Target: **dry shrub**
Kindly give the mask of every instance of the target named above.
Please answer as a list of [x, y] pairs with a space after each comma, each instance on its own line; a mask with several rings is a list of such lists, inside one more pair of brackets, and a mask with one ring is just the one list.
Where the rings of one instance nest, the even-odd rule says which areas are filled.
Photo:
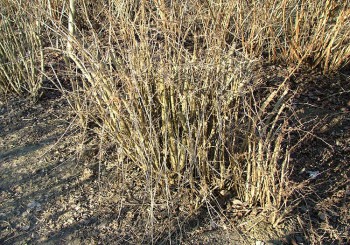
[[18, 94], [27, 93], [33, 99], [37, 98], [39, 90], [41, 87], [43, 76], [44, 56], [41, 35], [41, 30], [42, 23], [39, 15], [28, 15], [27, 12], [30, 7], [24, 3], [20, 4], [16, 2], [4, 0], [0, 2], [0, 7], [2, 10], [0, 26], [0, 55], [1, 59], [0, 66], [0, 92], [6, 94], [9, 92], [14, 92]]
[[350, 28], [350, 5], [349, 1], [314, 1], [311, 3], [308, 1], [291, 0], [275, 1], [261, 1], [228, 0], [226, 1], [203, 1], [203, 6], [207, 6], [210, 10], [211, 15], [210, 19], [215, 23], [214, 28], [217, 26], [225, 25], [227, 31], [223, 34], [228, 42], [234, 41], [246, 54], [258, 57], [262, 56], [266, 58], [271, 62], [281, 62], [289, 64], [302, 64], [309, 65], [312, 69], [317, 68], [322, 69], [324, 73], [335, 71], [345, 66], [348, 62], [350, 54]]
[[[311, 3], [308, 1], [291, 0], [275, 1], [251, 1], [231, 0], [229, 5], [234, 6], [229, 10], [232, 14], [232, 32], [235, 40], [239, 40], [242, 48], [246, 53], [254, 55], [262, 55], [268, 58], [270, 62], [282, 61], [291, 64], [301, 64], [310, 65], [312, 69], [317, 68], [321, 68], [324, 73], [335, 71], [341, 68], [347, 64], [350, 56], [350, 44], [350, 5], [349, 1], [314, 1]], [[226, 12], [227, 8], [222, 8], [221, 12]], [[221, 11], [215, 11], [219, 15]]]
[[[92, 122], [108, 135], [108, 140], [116, 143], [126, 157], [126, 162], [137, 166], [150, 178], [159, 194], [165, 193], [170, 199], [174, 190], [189, 192], [194, 207], [224, 192], [250, 204], [272, 210], [271, 221], [277, 224], [283, 217], [280, 212], [287, 211], [288, 198], [294, 189], [288, 184], [290, 147], [288, 137], [291, 130], [288, 125], [288, 110], [292, 94], [285, 81], [270, 87], [255, 78], [254, 68], [263, 56], [270, 62], [284, 62], [290, 65], [308, 64], [326, 72], [337, 70], [346, 64], [349, 57], [349, 2], [284, 0], [283, 1], [243, 1], [243, 0], [192, 1], [109, 1], [76, 0], [75, 39], [68, 32], [69, 7], [60, 1], [48, 1], [37, 5], [26, 5], [27, 8], [13, 1], [0, 1], [5, 10], [1, 21], [1, 91], [20, 91], [25, 80], [25, 88], [35, 96], [39, 82], [39, 61], [42, 61], [40, 34], [42, 25], [48, 30], [45, 46], [53, 50], [61, 50], [71, 63], [66, 59], [73, 89], [70, 101], [79, 116], [81, 126]], [[17, 9], [33, 8], [36, 18], [23, 14], [15, 18]], [[68, 39], [71, 46], [67, 52], [65, 45]]]
[[212, 21], [212, 13], [208, 7], [191, 1], [169, 5], [162, 1], [150, 2], [141, 1], [140, 6], [111, 4], [104, 14], [109, 24], [95, 28], [88, 11], [81, 15], [89, 25], [82, 39], [73, 41], [74, 53], [70, 56], [81, 72], [82, 76], [73, 87], [72, 102], [83, 124], [92, 121], [110, 136], [107, 140], [116, 142], [126, 157], [128, 163], [134, 164], [144, 171], [147, 176], [151, 176], [160, 193], [168, 194], [175, 189], [189, 193], [192, 205], [196, 207], [219, 193], [229, 193], [252, 206], [261, 206], [272, 211], [271, 222], [279, 222], [281, 215], [277, 215], [291, 193], [288, 189], [288, 175], [289, 149], [285, 141], [289, 131], [286, 113], [291, 95], [285, 82], [264, 90], [265, 84], [255, 80], [254, 68], [260, 61], [249, 58], [238, 50], [235, 43], [227, 43], [226, 35], [229, 31], [227, 25], [220, 25]]

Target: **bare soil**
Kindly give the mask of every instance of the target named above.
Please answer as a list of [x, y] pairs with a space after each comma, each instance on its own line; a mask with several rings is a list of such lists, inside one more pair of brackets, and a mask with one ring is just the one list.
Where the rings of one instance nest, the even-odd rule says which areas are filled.
[[[291, 85], [298, 94], [298, 98], [294, 101], [295, 127], [299, 127], [299, 135], [295, 135], [295, 139], [305, 137], [299, 147], [294, 153], [291, 162], [293, 169], [291, 179], [303, 186], [302, 191], [295, 193], [295, 198], [289, 205], [295, 205], [292, 212], [276, 229], [266, 222], [266, 214], [258, 210], [249, 210], [238, 200], [232, 200], [219, 208], [208, 205], [195, 211], [190, 209], [179, 195], [179, 199], [168, 202], [166, 198], [151, 199], [147, 178], [140, 171], [125, 163], [123, 158], [118, 155], [118, 149], [112, 144], [99, 142], [93, 132], [80, 130], [74, 123], [75, 118], [65, 98], [55, 93], [49, 94], [34, 104], [23, 98], [1, 99], [0, 108], [0, 244], [147, 244], [151, 243], [162, 244], [349, 244], [350, 206], [349, 202], [350, 188], [349, 182], [350, 144], [350, 78], [345, 75], [327, 77], [316, 74], [295, 76], [291, 81]], [[276, 68], [268, 68], [273, 75]]]

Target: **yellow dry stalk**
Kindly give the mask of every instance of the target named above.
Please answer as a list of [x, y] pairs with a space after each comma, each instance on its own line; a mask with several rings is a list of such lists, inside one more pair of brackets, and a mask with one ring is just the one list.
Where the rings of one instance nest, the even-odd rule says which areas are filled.
[[68, 23], [68, 33], [67, 46], [67, 50], [68, 56], [71, 56], [73, 52], [73, 44], [72, 44], [75, 34], [75, 15], [76, 11], [75, 0], [69, 0], [69, 4]]
[[[11, 91], [20, 94], [27, 91], [32, 99], [37, 99], [39, 90], [42, 85], [44, 61], [43, 60], [43, 49], [40, 35], [41, 30], [40, 15], [30, 6], [26, 6], [10, 2], [7, 11], [4, 11], [5, 15], [2, 16], [2, 20], [0, 24], [0, 55], [3, 57], [0, 66], [0, 76], [2, 81], [0, 90], [7, 92]], [[28, 15], [22, 14], [15, 14], [10, 11], [15, 11], [28, 13]]]
[[[324, 72], [326, 72], [330, 70], [333, 70], [337, 63], [340, 63], [338, 62], [333, 62], [332, 59], [332, 50], [334, 50], [338, 44], [339, 43], [341, 44], [342, 42], [338, 40], [340, 31], [344, 28], [345, 24], [346, 17], [345, 16], [346, 10], [347, 9], [343, 8], [338, 15], [336, 19], [336, 23], [335, 24], [330, 31], [333, 35], [327, 35], [327, 40], [324, 42], [329, 44], [327, 46], [322, 53], [322, 56], [325, 57], [324, 63], [323, 66]], [[347, 18], [349, 18], [348, 15]], [[341, 54], [344, 55], [344, 53]], [[348, 38], [350, 37], [345, 37]]]

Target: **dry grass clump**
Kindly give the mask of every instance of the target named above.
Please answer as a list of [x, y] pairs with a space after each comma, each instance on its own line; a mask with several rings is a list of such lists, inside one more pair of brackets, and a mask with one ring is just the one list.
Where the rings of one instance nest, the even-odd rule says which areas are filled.
[[[57, 1], [48, 1], [46, 5], [26, 5], [11, 1], [2, 0], [1, 5], [5, 10], [2, 16], [0, 37], [1, 41], [0, 88], [3, 93], [12, 90], [20, 93], [24, 87], [34, 98], [40, 86], [43, 64], [42, 25], [51, 33], [44, 33], [48, 39], [44, 46], [49, 49], [59, 51], [66, 56], [66, 69], [75, 72], [70, 75], [73, 89], [70, 100], [80, 119], [81, 126], [93, 121], [108, 139], [101, 139], [115, 142], [126, 157], [125, 164], [133, 164], [141, 169], [153, 184], [151, 195], [164, 194], [170, 198], [174, 190], [188, 190], [193, 207], [197, 207], [214, 196], [223, 195], [237, 198], [253, 206], [260, 206], [271, 211], [271, 222], [277, 224], [283, 217], [282, 213], [287, 210], [287, 201], [293, 190], [288, 180], [290, 154], [288, 116], [289, 103], [293, 96], [285, 81], [270, 87], [255, 78], [254, 67], [259, 64], [261, 57], [265, 57], [271, 62], [285, 62], [298, 65], [307, 64], [314, 68], [319, 66], [325, 72], [336, 70], [345, 65], [349, 57], [349, 4], [330, 1], [316, 1], [312, 3], [297, 0], [267, 1], [222, 0], [218, 1], [104, 1], [78, 0], [70, 8]], [[15, 15], [21, 9], [24, 15]], [[68, 16], [73, 9], [77, 14]]]
[[[2, 11], [0, 21], [0, 55], [1, 59], [0, 66], [0, 93], [5, 94], [9, 92], [14, 92], [18, 94], [27, 93], [34, 99], [38, 96], [38, 92], [41, 87], [43, 76], [44, 58], [43, 47], [41, 38], [42, 24], [41, 18], [39, 13], [30, 15], [26, 12], [29, 8], [24, 3], [20, 4], [14, 1], [4, 0], [0, 2], [0, 7]], [[32, 11], [37, 10], [33, 7]]]
[[[213, 22], [210, 8], [190, 2], [167, 5], [163, 1], [157, 2], [143, 2], [138, 6], [111, 4], [108, 9], [90, 8], [100, 13], [99, 17], [108, 21], [106, 25], [97, 25], [93, 14], [82, 6], [80, 18], [91, 27], [85, 27], [77, 36], [82, 36], [72, 41], [73, 51], [69, 56], [81, 72], [82, 77], [75, 86], [72, 96], [74, 105], [83, 125], [91, 120], [119, 146], [129, 162], [136, 165], [156, 183], [154, 193], [169, 195], [173, 189], [182, 190], [187, 188], [193, 206], [196, 207], [214, 195], [229, 193], [252, 206], [258, 205], [268, 209], [275, 215], [285, 203], [290, 192], [286, 192], [288, 180], [289, 147], [284, 143], [289, 132], [286, 111], [290, 95], [287, 85], [283, 83], [267, 90], [254, 77], [254, 67], [259, 62], [248, 57], [242, 52], [238, 50], [234, 42], [228, 43], [225, 36], [229, 31], [228, 26]], [[271, 215], [271, 222], [279, 222], [277, 216]]]
[[349, 1], [314, 1], [311, 3], [308, 1], [291, 0], [275, 1], [227, 1], [227, 6], [233, 6], [230, 8], [221, 7], [219, 11], [212, 11], [217, 14], [217, 18], [221, 17], [223, 12], [231, 13], [232, 31], [233, 39], [239, 40], [240, 44], [245, 52], [257, 56], [262, 55], [272, 62], [281, 61], [291, 64], [304, 64], [309, 65], [312, 69], [317, 68], [321, 68], [324, 73], [335, 71], [347, 64], [350, 56], [350, 33], [349, 29], [350, 23], [350, 5]]

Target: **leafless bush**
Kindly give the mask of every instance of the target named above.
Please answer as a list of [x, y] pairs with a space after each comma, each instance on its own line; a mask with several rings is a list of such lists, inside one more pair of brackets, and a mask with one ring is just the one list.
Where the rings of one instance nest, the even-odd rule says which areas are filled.
[[27, 6], [13, 1], [4, 1], [6, 0], [0, 2], [0, 7], [2, 10], [0, 25], [0, 55], [1, 59], [0, 66], [0, 93], [16, 92], [18, 94], [26, 92], [34, 99], [38, 96], [38, 92], [41, 87], [44, 55], [41, 37], [41, 20], [39, 16], [29, 15], [26, 14]]
[[[84, 125], [90, 119], [101, 127], [109, 136], [109, 140], [115, 140], [129, 161], [142, 169], [148, 176], [152, 176], [161, 188], [167, 192], [175, 187], [179, 189], [187, 188], [192, 196], [193, 206], [198, 206], [214, 192], [220, 193], [229, 191], [252, 206], [259, 205], [272, 210], [276, 216], [292, 191], [288, 190], [288, 173], [289, 151], [285, 144], [286, 135], [288, 135], [288, 119], [285, 112], [291, 95], [285, 83], [280, 84], [267, 93], [256, 96], [257, 91], [261, 91], [262, 84], [257, 83], [254, 79], [254, 67], [259, 61], [250, 58], [237, 48], [236, 43], [227, 43], [226, 36], [229, 28], [225, 25], [217, 25], [212, 19], [210, 8], [203, 6], [194, 5], [190, 2], [168, 5], [164, 2], [142, 2], [138, 8], [130, 10], [130, 6], [111, 5], [103, 14], [109, 21], [104, 30], [95, 29], [88, 11], [83, 12], [86, 23], [91, 24], [83, 38], [73, 40], [73, 52], [70, 57], [82, 73], [81, 86], [76, 86], [73, 103]], [[279, 221], [275, 216], [271, 216], [273, 222]]]

